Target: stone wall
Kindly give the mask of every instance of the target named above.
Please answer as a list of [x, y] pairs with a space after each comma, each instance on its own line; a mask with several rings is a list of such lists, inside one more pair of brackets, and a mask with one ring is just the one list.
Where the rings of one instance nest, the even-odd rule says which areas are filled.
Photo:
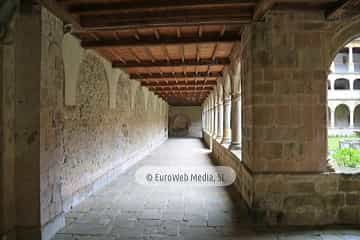
[[243, 92], [244, 130], [243, 128], [244, 162], [251, 170], [258, 172], [304, 172], [320, 172], [326, 168], [326, 145], [321, 143], [326, 143], [326, 108], [327, 104], [326, 91], [326, 78], [328, 70], [325, 51], [326, 45], [325, 40], [327, 35], [326, 28], [328, 24], [318, 12], [274, 11], [267, 15], [264, 22], [260, 22], [247, 26], [243, 33], [243, 46], [241, 55], [242, 71], [241, 80]]
[[15, 131], [14, 127], [15, 121], [15, 100], [14, 96], [15, 92], [15, 69], [14, 65], [15, 57], [15, 50], [12, 45], [0, 46], [0, 128], [0, 236], [7, 234], [8, 238], [14, 237], [14, 227], [16, 222], [15, 215], [15, 191], [14, 187], [15, 171]]
[[195, 137], [199, 138], [202, 136], [201, 125], [201, 114], [202, 108], [194, 106], [193, 107], [185, 106], [182, 107], [178, 106], [171, 106], [169, 109], [169, 136], [176, 137]]
[[[62, 44], [63, 35], [61, 22], [43, 9], [42, 20], [42, 44], [43, 54], [42, 59], [41, 100], [41, 189], [42, 225], [58, 215], [72, 207], [96, 189], [110, 180], [161, 143], [167, 138], [167, 105], [162, 100], [134, 81], [129, 79], [125, 73], [115, 74], [109, 74], [110, 63], [92, 51], [86, 51], [82, 57], [76, 82], [76, 101], [74, 106], [68, 106], [64, 104], [64, 91], [65, 75], [74, 77], [66, 72], [68, 68], [64, 68]], [[115, 89], [115, 97], [110, 94]], [[114, 75], [119, 79], [114, 80]], [[110, 107], [114, 99], [115, 103]]]
[[279, 226], [283, 225], [300, 226], [307, 226], [337, 224], [360, 224], [360, 174], [339, 174], [333, 173], [311, 174], [302, 173], [286, 174], [261, 174], [251, 172], [236, 154], [204, 132], [204, 139], [207, 145], [211, 144], [212, 151], [212, 155], [217, 164], [231, 167], [237, 172], [237, 176], [234, 186], [248, 205], [254, 222]]
[[1, 155], [0, 185], [1, 189], [1, 237], [12, 239], [11, 233], [16, 229], [17, 239], [48, 239], [64, 225], [63, 213], [115, 178], [167, 139], [168, 105], [161, 99], [141, 86], [139, 82], [130, 79], [126, 73], [119, 69], [112, 69], [111, 63], [93, 51], [88, 51], [81, 48], [78, 40], [69, 34], [64, 35], [62, 22], [44, 9], [34, 9], [31, 15], [17, 17], [14, 44], [1, 48], [1, 119], [0, 123]]

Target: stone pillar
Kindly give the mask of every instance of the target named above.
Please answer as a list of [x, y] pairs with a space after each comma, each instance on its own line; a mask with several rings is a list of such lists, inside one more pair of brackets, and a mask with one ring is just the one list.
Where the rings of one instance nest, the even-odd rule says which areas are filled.
[[333, 73], [335, 73], [336, 69], [335, 67], [335, 63], [334, 60], [331, 64], [330, 71]]
[[206, 102], [205, 111], [205, 132], [208, 132], [208, 106]]
[[218, 106], [218, 121], [217, 136], [217, 140], [220, 141], [222, 140], [223, 136], [223, 102], [219, 97]]
[[348, 49], [349, 49], [349, 60], [348, 67], [348, 71], [352, 73], [354, 72], [354, 68], [353, 55], [353, 49], [351, 45]]
[[213, 102], [214, 106], [213, 111], [214, 109], [213, 114], [214, 123], [213, 126], [213, 132], [212, 137], [215, 139], [217, 137], [217, 133], [218, 119], [218, 113], [217, 98], [215, 94], [214, 96], [214, 100]]
[[330, 113], [331, 111], [330, 127], [333, 128], [335, 127], [335, 110], [331, 110]]
[[350, 123], [349, 127], [352, 128], [354, 127], [354, 109], [352, 109], [354, 108], [350, 109]]
[[295, 12], [277, 11], [268, 13], [265, 21], [246, 26], [242, 34], [241, 51], [240, 56], [241, 60], [242, 104], [244, 131], [242, 137], [242, 162], [254, 173], [276, 172], [280, 173], [297, 172], [321, 172], [326, 170], [327, 156], [327, 124], [326, 120], [327, 108], [327, 91], [326, 82], [329, 69], [324, 64], [323, 53], [327, 50], [321, 39], [327, 35], [321, 32], [326, 29], [321, 24], [315, 32], [307, 29], [292, 29], [288, 27], [310, 24], [319, 17], [303, 12], [300, 18]]
[[210, 115], [209, 117], [210, 113], [209, 115], [210, 110], [209, 108], [209, 104], [208, 102], [206, 113], [206, 132], [209, 133], [210, 129]]
[[235, 93], [232, 95], [231, 112], [231, 125], [232, 137], [231, 142], [230, 149], [234, 150], [238, 150], [241, 149], [241, 97], [240, 93]]
[[231, 125], [230, 127], [231, 121], [231, 96], [226, 96], [228, 97], [225, 97], [223, 105], [224, 106], [223, 115], [223, 135], [222, 144], [230, 144], [231, 142]]
[[210, 118], [209, 116], [210, 121], [209, 124], [210, 122], [209, 131], [209, 135], [212, 136], [214, 127], [214, 111], [213, 102], [211, 98], [210, 101], [210, 109], [209, 114]]

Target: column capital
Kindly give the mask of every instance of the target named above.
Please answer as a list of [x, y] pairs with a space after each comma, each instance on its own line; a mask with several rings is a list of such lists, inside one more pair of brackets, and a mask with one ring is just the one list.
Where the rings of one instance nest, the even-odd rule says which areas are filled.
[[231, 100], [232, 98], [232, 102], [233, 101], [241, 100], [241, 93], [239, 92], [235, 92], [237, 93], [232, 93]]

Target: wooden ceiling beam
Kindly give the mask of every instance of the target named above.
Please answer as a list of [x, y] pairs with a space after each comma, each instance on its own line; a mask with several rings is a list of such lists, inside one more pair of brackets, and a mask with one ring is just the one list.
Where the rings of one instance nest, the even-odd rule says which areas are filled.
[[148, 82], [142, 82], [141, 85], [143, 86], [154, 87], [158, 87], [177, 86], [213, 86], [217, 84], [217, 81], [179, 81], [178, 81], [167, 82], [169, 83], [164, 82], [160, 83], [152, 82], [146, 83]]
[[216, 85], [212, 85], [204, 84], [205, 85], [197, 84], [187, 85], [182, 84], [180, 85], [173, 85], [155, 86], [145, 86], [148, 87], [151, 91], [152, 89], [156, 90], [177, 89], [190, 89], [194, 88], [201, 89], [214, 89], [212, 88]]
[[176, 78], [178, 77], [171, 77], [155, 78], [139, 79], [135, 79], [141, 81], [142, 84], [142, 82], [153, 83], [157, 83], [161, 84], [166, 83], [176, 83], [185, 81], [189, 82], [200, 81], [205, 81], [203, 80], [210, 81], [217, 81], [218, 77], [204, 77], [199, 76], [195, 77], [191, 77], [193, 78], [187, 77], [182, 77]]
[[182, 73], [178, 72], [180, 73], [161, 73], [163, 74], [158, 73], [140, 74], [130, 74], [130, 79], [137, 79], [141, 80], [142, 79], [146, 80], [151, 79], [159, 79], [166, 78], [164, 79], [176, 78], [174, 79], [181, 78], [207, 78], [205, 77], [216, 78], [221, 77], [223, 76], [222, 72], [208, 72], [210, 73], [204, 72], [200, 72], [196, 73], [190, 72]]
[[239, 33], [231, 32], [233, 33], [226, 34], [220, 38], [216, 36], [211, 36], [200, 38], [202, 39], [192, 37], [176, 38], [164, 38], [160, 40], [153, 39], [153, 38], [149, 39], [133, 40], [135, 39], [121, 40], [113, 40], [91, 41], [82, 41], [81, 44], [85, 49], [99, 49], [119, 47], [123, 48], [144, 47], [149, 47], [173, 45], [201, 44], [226, 43], [232, 43], [237, 41], [241, 41], [241, 37]]
[[210, 91], [214, 89], [211, 87], [175, 87], [157, 88], [151, 87], [148, 89], [155, 92], [170, 91], [168, 92], [185, 91]]
[[124, 63], [120, 61], [114, 61], [112, 65], [115, 68], [139, 68], [160, 67], [170, 67], [191, 66], [208, 66], [208, 65], [212, 66], [219, 65], [229, 65], [230, 63], [230, 59], [228, 58], [220, 58], [216, 59], [200, 59], [198, 62], [196, 59], [192, 60], [186, 60], [183, 62], [182, 60], [160, 61], [143, 61], [139, 63], [140, 62], [130, 62]]
[[231, 8], [225, 9], [215, 9], [217, 8], [209, 10], [185, 10], [176, 12], [172, 11], [154, 12], [156, 13], [149, 12], [139, 13], [95, 15], [87, 16], [81, 15], [79, 16], [81, 25], [84, 29], [97, 31], [102, 30], [115, 30], [143, 28], [153, 28], [165, 26], [183, 26], [206, 25], [241, 24], [250, 23], [252, 19], [252, 10], [236, 9]]
[[210, 92], [212, 90], [160, 90], [154, 91], [156, 90], [151, 90], [152, 92], [161, 93], [166, 93], [164, 94], [168, 93], [172, 96], [178, 94], [179, 94], [179, 95], [184, 93], [191, 94], [197, 94], [201, 93], [206, 94]]
[[254, 1], [248, 0], [192, 0], [188, 1], [174, 0], [171, 1], [167, 0], [159, 0], [152, 2], [147, 0], [143, 0], [136, 3], [136, 4], [128, 2], [112, 2], [108, 3], [98, 2], [85, 4], [83, 3], [76, 4], [75, 2], [69, 3], [68, 7], [68, 11], [72, 14], [96, 14], [100, 13], [105, 14], [117, 14], [131, 12], [148, 11], [163, 10], [197, 8], [201, 8], [236, 7], [250, 7], [254, 5]]

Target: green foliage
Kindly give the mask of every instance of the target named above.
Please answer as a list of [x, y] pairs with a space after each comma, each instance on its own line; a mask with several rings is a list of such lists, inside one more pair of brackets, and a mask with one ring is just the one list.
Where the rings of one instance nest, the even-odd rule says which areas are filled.
[[355, 149], [349, 148], [344, 148], [342, 149], [338, 149], [334, 152], [333, 157], [336, 162], [339, 166], [346, 167], [350, 167], [355, 168], [360, 167], [360, 151]]

